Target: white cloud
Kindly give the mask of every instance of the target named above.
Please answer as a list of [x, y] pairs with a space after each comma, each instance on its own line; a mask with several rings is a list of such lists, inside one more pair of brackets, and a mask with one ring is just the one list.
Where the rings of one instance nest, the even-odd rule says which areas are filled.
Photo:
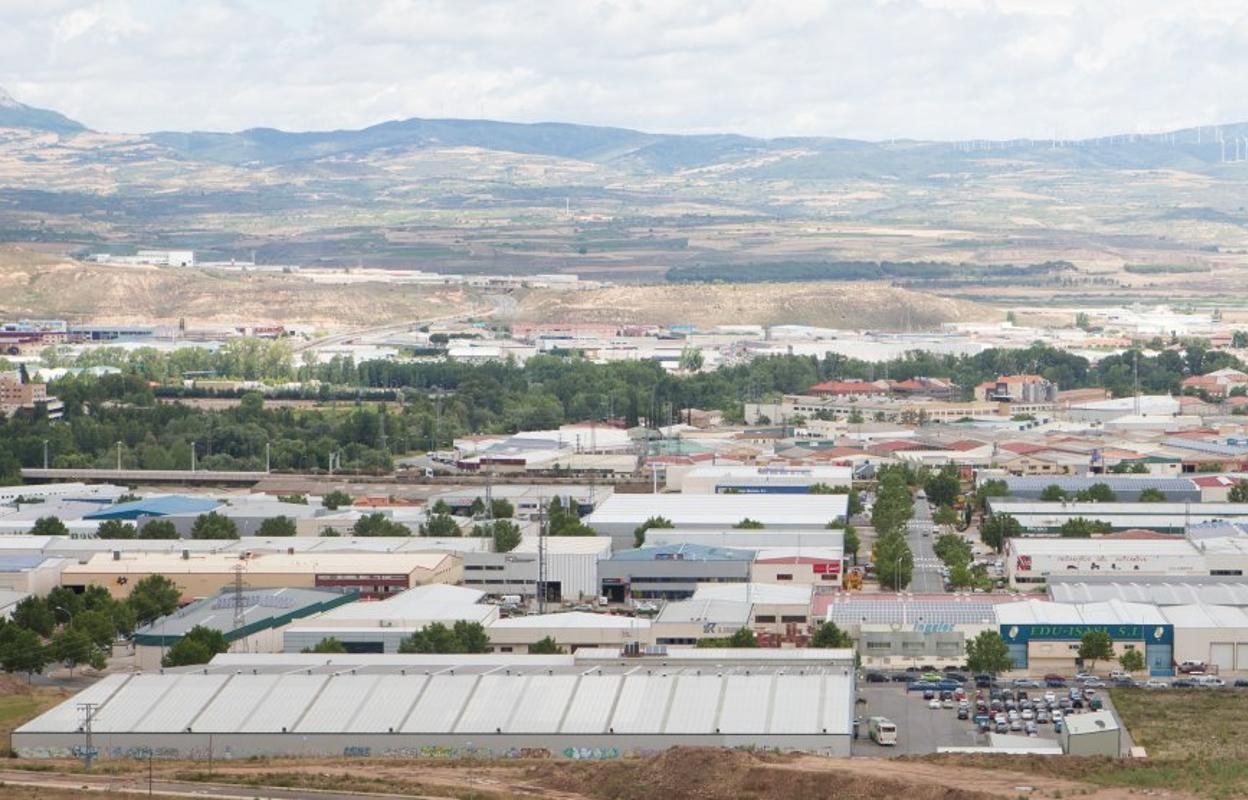
[[1237, 91], [1237, 77], [1248, 73], [1248, 6], [1228, 0], [1184, 4], [1160, 0], [682, 0], [57, 0], [0, 5], [0, 83], [26, 102], [56, 109], [105, 130], [234, 129], [263, 125], [294, 129], [357, 127], [406, 116], [485, 116], [523, 121], [556, 120], [681, 132], [732, 131], [752, 134], [943, 138], [1086, 135], [1248, 119], [1248, 94]]

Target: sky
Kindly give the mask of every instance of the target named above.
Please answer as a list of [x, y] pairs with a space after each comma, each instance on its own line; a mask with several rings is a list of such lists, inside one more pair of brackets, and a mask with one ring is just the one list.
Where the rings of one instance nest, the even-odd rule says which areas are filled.
[[111, 131], [359, 128], [382, 121], [416, 116], [574, 122], [677, 133], [734, 132], [760, 136], [815, 135], [873, 139], [1071, 138], [1248, 121], [1248, 2], [1217, 0], [679, 0], [0, 0], [0, 86], [25, 103], [60, 111], [95, 129]]

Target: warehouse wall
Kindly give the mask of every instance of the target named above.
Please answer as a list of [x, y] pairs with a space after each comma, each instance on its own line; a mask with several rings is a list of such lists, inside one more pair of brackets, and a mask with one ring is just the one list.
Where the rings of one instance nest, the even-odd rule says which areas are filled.
[[[809, 752], [845, 757], [850, 755], [851, 736], [842, 734], [814, 735], [620, 735], [604, 734], [566, 735], [421, 735], [399, 734], [283, 734], [130, 733], [124, 734], [94, 734], [93, 743], [99, 759], [146, 757], [150, 747], [155, 758], [203, 760], [223, 760], [262, 756], [375, 757], [455, 757], [468, 756], [507, 758], [535, 755], [588, 759], [605, 759], [656, 752], [675, 746], [750, 747]], [[84, 739], [83, 734], [14, 734], [12, 747], [21, 758], [80, 757]]]

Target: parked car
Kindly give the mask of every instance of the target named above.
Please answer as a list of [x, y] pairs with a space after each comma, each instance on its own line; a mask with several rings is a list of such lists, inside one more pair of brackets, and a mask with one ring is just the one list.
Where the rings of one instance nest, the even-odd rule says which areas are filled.
[[1082, 684], [1085, 688], [1104, 688], [1107, 686], [1105, 682], [1097, 678], [1092, 678], [1083, 681]]
[[934, 697], [928, 701], [928, 707], [932, 709], [941, 709], [941, 701]]
[[1040, 682], [1034, 679], [1018, 678], [1013, 681], [1012, 685], [1017, 688], [1041, 688], [1042, 686]]
[[1193, 680], [1184, 678], [1182, 679], [1177, 679], [1171, 682], [1170, 686], [1173, 688], [1195, 688], [1196, 684]]
[[957, 715], [957, 719], [962, 720], [967, 720], [970, 716], [969, 709], [964, 706], [958, 708]]
[[1027, 722], [1024, 728], [1027, 735], [1030, 736], [1037, 736], [1039, 731], [1035, 722]]
[[1226, 681], [1216, 676], [1208, 675], [1202, 675], [1191, 679], [1196, 686], [1203, 688], [1221, 688], [1226, 686]]
[[877, 672], [868, 672], [865, 677], [866, 682], [871, 683], [883, 683], [888, 682], [889, 678], [885, 674]]
[[937, 672], [930, 671], [924, 672], [920, 675], [920, 680], [936, 682], [943, 680], [944, 676]]
[[1067, 685], [1065, 679], [1059, 678], [1046, 678], [1045, 682], [1045, 686], [1049, 688], [1065, 688]]
[[941, 701], [941, 705], [943, 708], [950, 709], [954, 707], [954, 702], [951, 698], [947, 698]]
[[895, 683], [908, 683], [912, 681], [912, 676], [904, 673], [898, 673], [891, 676], [891, 681]]
[[1074, 677], [1075, 681], [1078, 682], [1097, 677], [1093, 674], [1085, 671], [1081, 671], [1076, 673]]
[[1181, 662], [1178, 666], [1178, 671], [1183, 674], [1187, 675], [1194, 674], [1203, 674], [1206, 670], [1206, 663], [1199, 661], [1193, 661], [1189, 660]]
[[1054, 734], [1059, 734], [1063, 732], [1064, 726], [1064, 722], [1061, 720], [1055, 720], [1054, 725]]
[[1009, 727], [1010, 731], [1015, 731], [1015, 732], [1023, 730], [1023, 724], [1021, 720], [1016, 719], [1011, 722]]
[[1244, 679], [1236, 679], [1232, 685], [1236, 688], [1248, 688], [1248, 679]]
[[1139, 686], [1138, 682], [1129, 677], [1126, 678], [1114, 680], [1112, 684], [1114, 688], [1136, 688]]
[[981, 673], [974, 676], [974, 682], [977, 688], [990, 688], [993, 684], [993, 677], [988, 674]]

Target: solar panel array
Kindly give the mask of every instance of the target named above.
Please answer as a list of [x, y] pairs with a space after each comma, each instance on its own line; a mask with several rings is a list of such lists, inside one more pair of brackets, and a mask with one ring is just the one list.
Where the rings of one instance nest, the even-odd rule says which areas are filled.
[[996, 620], [993, 602], [979, 599], [944, 600], [940, 599], [886, 600], [853, 597], [847, 600], [837, 600], [828, 605], [828, 619], [839, 626], [869, 624], [991, 624]]

